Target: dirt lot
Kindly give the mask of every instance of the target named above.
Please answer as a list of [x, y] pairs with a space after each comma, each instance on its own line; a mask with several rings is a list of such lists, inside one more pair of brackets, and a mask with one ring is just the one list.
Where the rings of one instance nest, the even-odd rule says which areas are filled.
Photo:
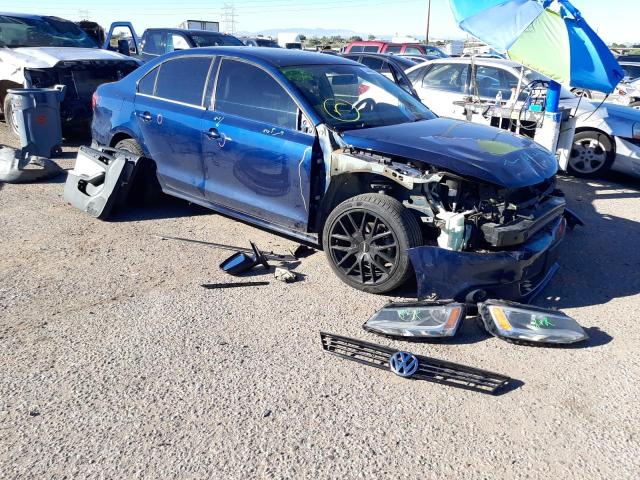
[[[588, 183], [566, 178], [560, 180], [572, 206], [588, 224], [572, 233], [563, 246], [563, 267], [537, 303], [561, 307], [580, 321], [592, 337], [588, 346], [575, 349], [547, 349], [515, 346], [485, 335], [470, 318], [453, 342], [408, 344], [379, 338], [360, 329], [365, 319], [389, 299], [346, 288], [332, 274], [320, 251], [293, 265], [305, 280], [288, 286], [259, 271], [250, 280], [271, 282], [265, 287], [206, 290], [201, 284], [230, 281], [216, 266], [231, 253], [209, 243], [246, 247], [251, 238], [264, 250], [285, 253], [294, 243], [184, 203], [168, 203], [125, 211], [109, 222], [96, 221], [62, 202], [63, 178], [44, 184], [6, 185], [0, 190], [0, 410], [0, 478], [416, 478], [636, 478], [640, 469], [640, 372], [638, 319], [640, 315], [640, 198], [637, 179], [618, 178]], [[498, 398], [399, 377], [323, 354], [319, 338], [320, 329], [506, 374], [523, 382], [522, 386]], [[163, 240], [162, 236], [184, 237], [203, 243]], [[7, 133], [2, 124], [0, 142], [7, 143]], [[71, 159], [59, 162], [69, 169]]]

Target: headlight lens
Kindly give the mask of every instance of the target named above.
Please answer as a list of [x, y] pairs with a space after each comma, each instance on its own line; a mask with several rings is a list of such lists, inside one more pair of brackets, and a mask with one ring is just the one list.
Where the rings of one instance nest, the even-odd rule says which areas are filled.
[[633, 138], [636, 139], [640, 139], [640, 122], [638, 122], [633, 124]]
[[455, 335], [461, 321], [466, 315], [466, 309], [463, 304], [455, 303], [423, 302], [415, 302], [413, 303], [390, 303], [374, 314], [363, 326], [365, 330], [384, 335], [410, 337], [450, 337]]
[[486, 329], [493, 335], [508, 339], [537, 343], [558, 344], [569, 344], [586, 340], [588, 336], [579, 324], [572, 318], [559, 311], [542, 309], [532, 306], [489, 300], [478, 305], [479, 311]]

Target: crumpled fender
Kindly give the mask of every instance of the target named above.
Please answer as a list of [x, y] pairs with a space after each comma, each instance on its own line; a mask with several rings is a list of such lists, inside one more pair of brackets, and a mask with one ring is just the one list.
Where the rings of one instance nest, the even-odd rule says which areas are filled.
[[[563, 238], [566, 227], [566, 220], [561, 216], [555, 222], [552, 228], [537, 235], [518, 249], [496, 252], [459, 252], [431, 246], [423, 246], [409, 249], [408, 253], [416, 274], [418, 286], [418, 299], [436, 297], [442, 299], [452, 299], [460, 302], [473, 303], [482, 299], [477, 297], [485, 295], [495, 298], [518, 301], [530, 301], [547, 284], [558, 269], [555, 252], [555, 248]], [[545, 264], [538, 269], [533, 266], [539, 260]]]

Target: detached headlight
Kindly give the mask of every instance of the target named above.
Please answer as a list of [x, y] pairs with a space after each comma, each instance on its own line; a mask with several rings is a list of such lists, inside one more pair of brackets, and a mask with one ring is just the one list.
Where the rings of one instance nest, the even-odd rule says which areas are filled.
[[466, 309], [464, 304], [439, 302], [415, 302], [411, 303], [390, 303], [374, 314], [363, 326], [364, 330], [384, 335], [410, 337], [450, 337], [455, 335], [461, 321], [466, 315]]
[[637, 122], [633, 124], [633, 138], [636, 139], [640, 139], [640, 122]]
[[493, 335], [504, 339], [545, 344], [569, 344], [587, 340], [588, 336], [579, 324], [572, 318], [559, 311], [542, 309], [531, 306], [493, 300], [486, 301], [477, 305], [486, 330]]

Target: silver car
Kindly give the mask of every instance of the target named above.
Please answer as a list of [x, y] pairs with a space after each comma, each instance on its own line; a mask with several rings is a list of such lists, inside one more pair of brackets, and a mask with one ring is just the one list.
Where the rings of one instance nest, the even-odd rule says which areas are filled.
[[[621, 105], [596, 102], [581, 98], [563, 87], [560, 106], [573, 109], [577, 117], [576, 133], [568, 167], [570, 173], [584, 177], [597, 177], [611, 169], [640, 177], [640, 110]], [[411, 68], [406, 72], [422, 102], [438, 115], [456, 118], [464, 118], [464, 106], [454, 104], [472, 96], [488, 103], [494, 103], [500, 91], [503, 101], [509, 101], [517, 88], [522, 74], [522, 86], [537, 80], [549, 80], [541, 74], [512, 61], [487, 58], [474, 58], [475, 68], [471, 68], [472, 58], [448, 58], [436, 60]]]

